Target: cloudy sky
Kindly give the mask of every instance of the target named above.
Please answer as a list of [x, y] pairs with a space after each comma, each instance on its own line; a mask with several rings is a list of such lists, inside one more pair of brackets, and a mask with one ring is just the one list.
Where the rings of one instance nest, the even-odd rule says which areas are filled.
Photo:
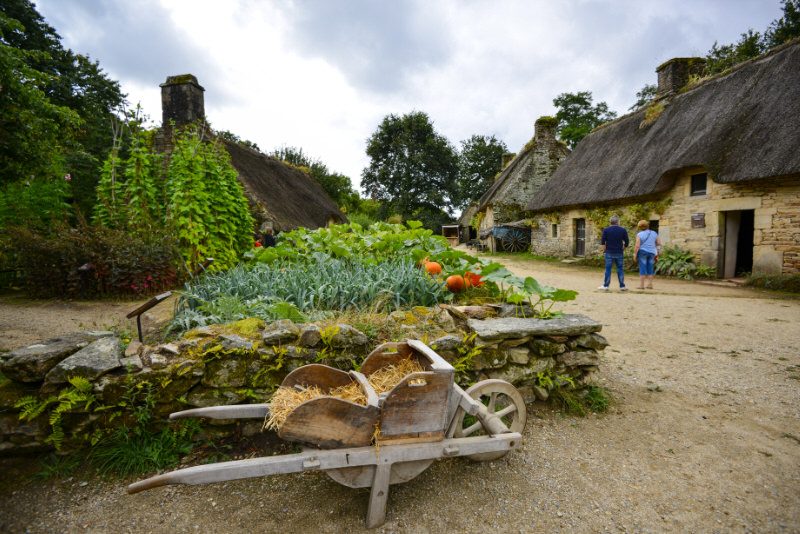
[[40, 12], [61, 35], [65, 46], [96, 59], [111, 77], [120, 81], [131, 105], [139, 102], [154, 121], [161, 120], [159, 84], [172, 74], [193, 73], [205, 88], [205, 113], [214, 128], [230, 130], [268, 151], [285, 145], [298, 147], [358, 183], [366, 161], [365, 142], [386, 114], [427, 111], [438, 131], [456, 145], [473, 134], [496, 135], [515, 152], [531, 138], [536, 117], [553, 114], [552, 98], [563, 92], [592, 91], [596, 101], [604, 101], [622, 115], [645, 83], [655, 83], [655, 66], [673, 57], [705, 54], [715, 41], [730, 43], [750, 27], [762, 32], [780, 13], [779, 0], [298, 0], [34, 0]]

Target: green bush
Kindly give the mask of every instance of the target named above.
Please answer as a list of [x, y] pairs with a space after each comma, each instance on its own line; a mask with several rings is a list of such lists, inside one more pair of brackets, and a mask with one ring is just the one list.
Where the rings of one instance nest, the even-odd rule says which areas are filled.
[[668, 246], [664, 247], [658, 258], [655, 268], [656, 273], [669, 276], [675, 276], [687, 280], [691, 280], [697, 277], [706, 278], [710, 278], [714, 277], [716, 271], [714, 267], [701, 264], [695, 262], [695, 258], [693, 253], [682, 249], [677, 246]]
[[23, 283], [32, 296], [45, 298], [58, 297], [83, 298], [108, 295], [144, 295], [156, 293], [176, 286], [180, 281], [179, 269], [180, 261], [173, 240], [168, 236], [158, 232], [130, 235], [123, 231], [81, 224], [77, 229], [63, 226], [47, 234], [20, 227], [9, 228], [9, 233], [17, 266], [22, 272]]
[[800, 293], [800, 274], [782, 274], [776, 275], [756, 274], [752, 274], [747, 277], [746, 285], [754, 287], [758, 287], [773, 290], [790, 292], [795, 293]]

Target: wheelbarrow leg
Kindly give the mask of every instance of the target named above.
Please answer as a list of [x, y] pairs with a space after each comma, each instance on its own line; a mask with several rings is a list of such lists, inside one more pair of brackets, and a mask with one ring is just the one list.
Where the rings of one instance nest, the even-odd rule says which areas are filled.
[[385, 523], [386, 509], [388, 498], [392, 464], [388, 463], [379, 463], [376, 467], [371, 489], [366, 522], [367, 528], [377, 528]]

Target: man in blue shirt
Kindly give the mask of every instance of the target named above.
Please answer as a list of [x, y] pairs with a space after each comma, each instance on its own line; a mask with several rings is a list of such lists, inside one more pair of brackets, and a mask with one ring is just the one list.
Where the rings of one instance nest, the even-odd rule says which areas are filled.
[[605, 257], [605, 271], [604, 284], [597, 289], [608, 292], [610, 284], [612, 264], [616, 265], [617, 274], [621, 291], [627, 291], [624, 281], [624, 272], [623, 268], [624, 258], [623, 254], [625, 248], [629, 246], [629, 237], [625, 228], [619, 226], [619, 217], [615, 215], [610, 218], [610, 225], [603, 230], [602, 234], [601, 243]]

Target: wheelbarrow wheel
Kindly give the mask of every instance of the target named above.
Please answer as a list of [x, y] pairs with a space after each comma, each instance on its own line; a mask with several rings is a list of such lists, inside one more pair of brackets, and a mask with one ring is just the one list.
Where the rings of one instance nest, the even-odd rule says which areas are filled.
[[[465, 391], [474, 399], [483, 403], [489, 411], [499, 417], [511, 432], [523, 433], [527, 417], [527, 412], [524, 400], [518, 390], [511, 384], [502, 380], [494, 379], [477, 382]], [[459, 408], [456, 417], [455, 437], [466, 437], [484, 435], [488, 434], [479, 420], [467, 414], [463, 409]], [[471, 459], [477, 461], [489, 461], [499, 459], [510, 451], [500, 451], [467, 456]]]

